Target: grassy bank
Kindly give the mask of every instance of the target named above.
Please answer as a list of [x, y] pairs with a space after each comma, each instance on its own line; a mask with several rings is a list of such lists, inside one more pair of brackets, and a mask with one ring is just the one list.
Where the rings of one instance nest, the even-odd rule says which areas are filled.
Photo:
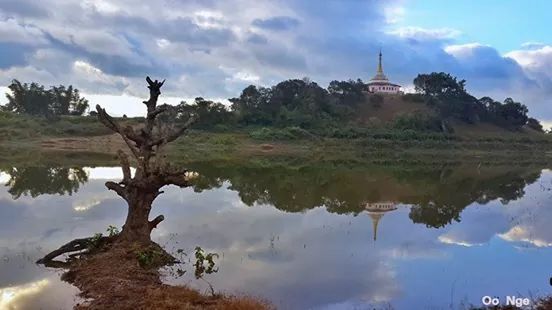
[[[305, 160], [338, 160], [384, 164], [401, 162], [418, 163], [449, 163], [462, 162], [485, 163], [530, 162], [545, 163], [552, 162], [552, 135], [526, 131], [517, 132], [501, 131], [466, 131], [461, 134], [447, 134], [385, 128], [351, 127], [329, 128], [321, 130], [311, 131], [296, 127], [275, 128], [271, 127], [249, 127], [247, 128], [220, 128], [216, 131], [193, 130], [170, 146], [167, 152], [170, 157], [181, 162], [189, 162], [209, 160], [232, 160], [254, 156], [265, 157], [283, 156], [301, 158]], [[93, 117], [81, 117], [67, 116], [52, 120], [19, 116], [4, 113], [0, 115], [0, 160], [14, 159], [37, 158], [37, 154], [47, 152], [75, 153], [77, 157], [87, 153], [102, 153], [107, 155], [100, 161], [110, 160], [117, 149], [124, 148], [123, 141], [107, 129]], [[119, 119], [125, 125], [136, 125], [140, 119]]]

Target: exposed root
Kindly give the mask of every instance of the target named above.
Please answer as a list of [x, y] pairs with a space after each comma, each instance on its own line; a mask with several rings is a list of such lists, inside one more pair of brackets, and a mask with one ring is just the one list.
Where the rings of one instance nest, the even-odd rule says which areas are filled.
[[42, 258], [35, 262], [38, 264], [42, 264], [48, 267], [56, 267], [61, 266], [69, 262], [55, 261], [54, 259], [60, 256], [69, 253], [73, 253], [68, 256], [70, 260], [82, 255], [90, 253], [90, 251], [101, 247], [109, 243], [113, 242], [114, 238], [110, 237], [98, 236], [100, 237], [93, 237], [77, 239], [71, 241], [57, 249], [49, 253]]

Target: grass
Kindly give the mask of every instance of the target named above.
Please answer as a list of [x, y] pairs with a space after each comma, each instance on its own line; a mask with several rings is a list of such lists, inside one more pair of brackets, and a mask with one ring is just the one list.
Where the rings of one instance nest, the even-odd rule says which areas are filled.
[[[462, 134], [448, 134], [408, 130], [401, 130], [390, 127], [373, 128], [353, 126], [336, 126], [309, 131], [298, 127], [276, 128], [272, 127], [262, 128], [256, 127], [227, 129], [223, 131], [205, 131], [193, 130], [170, 145], [168, 149], [168, 155], [175, 160], [181, 162], [190, 162], [210, 160], [232, 160], [258, 156], [263, 157], [288, 156], [311, 160], [342, 160], [383, 164], [406, 162], [414, 163], [439, 162], [445, 163], [464, 162], [533, 162], [546, 163], [552, 160], [552, 135], [539, 134], [532, 132], [513, 132], [492, 130], [481, 132], [471, 128], [469, 132], [464, 130]], [[61, 117], [55, 120], [22, 116], [6, 113], [0, 113], [0, 160], [7, 162], [46, 162], [63, 157], [68, 161], [78, 161], [93, 157], [98, 158], [97, 162], [114, 163], [113, 149], [126, 148], [115, 141], [114, 147], [101, 149], [107, 144], [99, 138], [112, 133], [93, 117]], [[134, 125], [138, 124], [139, 118], [119, 119], [126, 124]], [[55, 138], [60, 138], [54, 143], [42, 143]], [[48, 152], [58, 150], [54, 157]], [[105, 151], [104, 155], [92, 154]], [[72, 152], [58, 152], [66, 149]], [[64, 148], [65, 144], [71, 144], [70, 147]]]

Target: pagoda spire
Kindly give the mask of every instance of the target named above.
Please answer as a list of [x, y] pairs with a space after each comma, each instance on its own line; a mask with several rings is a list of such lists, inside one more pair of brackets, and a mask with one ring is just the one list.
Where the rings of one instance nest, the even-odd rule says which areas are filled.
[[380, 47], [379, 56], [379, 60], [378, 65], [377, 72], [378, 76], [379, 74], [383, 75], [382, 60], [382, 54], [381, 49]]
[[377, 239], [378, 224], [383, 215], [383, 213], [369, 212], [369, 216], [370, 216], [372, 220], [373, 232], [373, 240], [376, 241]]

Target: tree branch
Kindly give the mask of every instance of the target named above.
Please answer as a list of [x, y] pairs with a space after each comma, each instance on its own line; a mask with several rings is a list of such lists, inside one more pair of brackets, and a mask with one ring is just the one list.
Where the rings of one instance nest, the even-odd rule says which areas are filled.
[[197, 119], [196, 117], [190, 117], [182, 127], [168, 134], [167, 136], [159, 138], [150, 143], [151, 146], [157, 146], [162, 144], [166, 144], [173, 141], [177, 139], [185, 133]]
[[109, 190], [113, 190], [114, 191], [120, 196], [126, 199], [127, 197], [127, 192], [125, 188], [121, 185], [117, 183], [110, 181], [109, 181], [105, 183], [105, 185]]
[[149, 221], [149, 225], [150, 231], [157, 227], [158, 224], [164, 220], [164, 216], [163, 215], [159, 215], [151, 221]]
[[103, 124], [114, 132], [119, 133], [137, 160], [140, 161], [140, 156], [137, 149], [131, 142], [129, 139], [121, 129], [120, 125], [99, 105], [96, 105], [96, 109], [98, 113], [98, 118]]
[[120, 160], [121, 166], [123, 173], [123, 179], [121, 183], [126, 184], [130, 181], [131, 177], [131, 172], [128, 157], [122, 150], [118, 150], [118, 156]]

